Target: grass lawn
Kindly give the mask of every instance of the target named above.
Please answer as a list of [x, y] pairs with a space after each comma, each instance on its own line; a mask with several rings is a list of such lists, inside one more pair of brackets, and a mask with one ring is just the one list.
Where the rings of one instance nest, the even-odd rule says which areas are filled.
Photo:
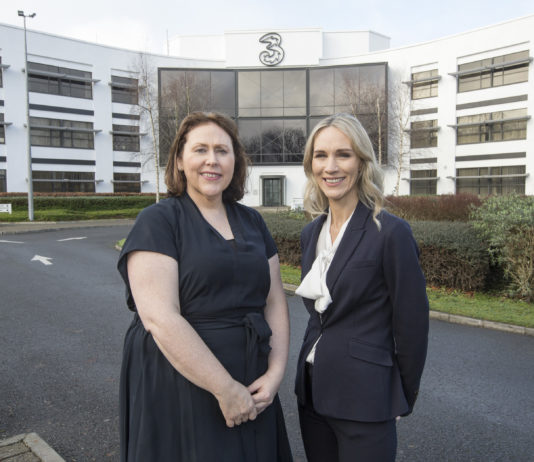
[[[534, 304], [509, 298], [476, 293], [465, 293], [444, 289], [429, 287], [427, 291], [431, 310], [491, 321], [501, 322], [526, 327], [534, 327]], [[281, 264], [282, 282], [296, 285], [300, 284], [300, 268]]]

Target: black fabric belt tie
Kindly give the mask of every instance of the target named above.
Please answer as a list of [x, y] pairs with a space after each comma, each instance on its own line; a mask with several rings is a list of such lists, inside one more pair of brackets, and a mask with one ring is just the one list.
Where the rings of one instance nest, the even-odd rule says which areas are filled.
[[245, 386], [250, 385], [256, 378], [264, 372], [259, 370], [259, 366], [258, 361], [259, 357], [268, 355], [271, 349], [269, 343], [272, 332], [262, 313], [258, 312], [248, 312], [244, 316], [235, 318], [231, 317], [218, 318], [216, 317], [186, 317], [186, 319], [193, 327], [199, 331], [217, 329], [223, 329], [231, 327], [244, 327], [246, 334], [246, 345]]
[[[246, 336], [246, 345], [245, 386], [250, 385], [258, 377], [266, 371], [260, 369], [259, 358], [267, 356], [271, 349], [269, 342], [272, 332], [262, 313], [254, 311], [250, 311], [243, 316], [234, 318], [189, 317], [185, 318], [197, 331], [216, 329], [222, 329], [241, 326], [245, 328]], [[255, 428], [254, 421], [249, 421], [237, 427], [240, 431], [246, 462], [256, 462], [257, 458]]]

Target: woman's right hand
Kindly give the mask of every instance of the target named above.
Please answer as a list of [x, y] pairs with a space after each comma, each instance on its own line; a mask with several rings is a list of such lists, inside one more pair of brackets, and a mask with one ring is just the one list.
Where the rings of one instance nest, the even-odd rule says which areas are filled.
[[250, 393], [245, 386], [234, 380], [217, 396], [217, 399], [221, 410], [225, 419], [227, 426], [231, 428], [235, 426], [256, 418], [257, 415], [256, 406]]

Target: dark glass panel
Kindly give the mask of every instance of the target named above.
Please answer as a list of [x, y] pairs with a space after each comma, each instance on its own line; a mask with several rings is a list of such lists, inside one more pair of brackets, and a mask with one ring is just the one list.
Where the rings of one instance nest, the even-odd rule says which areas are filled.
[[302, 69], [297, 71], [284, 71], [284, 116], [306, 116], [306, 72]]
[[278, 117], [283, 116], [283, 105], [284, 107], [283, 98], [284, 94], [283, 89], [283, 71], [260, 71], [261, 93], [261, 116], [276, 116]]
[[311, 69], [309, 72], [309, 82], [310, 115], [313, 116], [329, 115], [334, 113], [334, 69]]
[[261, 72], [247, 72], [243, 71], [238, 73], [238, 100], [239, 108], [238, 112], [240, 117], [252, 117], [261, 115]]
[[211, 110], [223, 113], [235, 119], [235, 72], [223, 72], [213, 71], [211, 74]]

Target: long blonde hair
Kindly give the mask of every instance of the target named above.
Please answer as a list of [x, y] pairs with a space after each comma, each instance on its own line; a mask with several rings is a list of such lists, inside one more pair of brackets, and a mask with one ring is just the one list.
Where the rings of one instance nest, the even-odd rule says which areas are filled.
[[376, 161], [372, 144], [367, 133], [357, 118], [349, 114], [339, 113], [328, 117], [320, 121], [313, 129], [306, 143], [303, 164], [307, 180], [304, 196], [304, 209], [314, 216], [322, 214], [328, 207], [328, 200], [317, 183], [312, 172], [312, 163], [315, 138], [320, 131], [327, 127], [335, 127], [348, 137], [353, 149], [360, 161], [359, 171], [355, 186], [357, 190], [358, 200], [373, 211], [373, 219], [379, 229], [381, 227], [377, 217], [384, 205], [383, 180], [382, 172]]

